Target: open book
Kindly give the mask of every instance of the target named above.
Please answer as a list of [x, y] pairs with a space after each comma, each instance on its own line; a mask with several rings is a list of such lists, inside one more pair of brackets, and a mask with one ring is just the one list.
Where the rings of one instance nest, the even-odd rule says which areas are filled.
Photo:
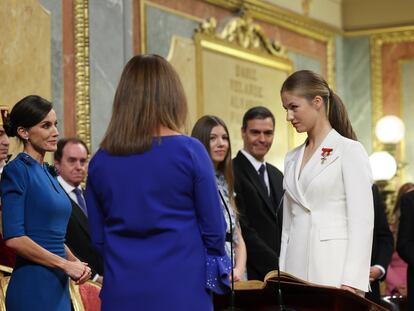
[[[274, 270], [267, 273], [263, 281], [257, 280], [240, 281], [234, 283], [235, 290], [260, 290], [265, 288], [268, 282], [278, 282], [278, 270]], [[297, 284], [311, 285], [311, 283], [307, 282], [285, 272], [280, 271], [280, 282], [287, 282]]]
[[[319, 285], [304, 281], [285, 272], [280, 272], [281, 289], [283, 289], [283, 297], [277, 292], [278, 270], [268, 272], [263, 281], [258, 280], [240, 281], [235, 283], [235, 306], [242, 310], [258, 311], [261, 310], [280, 310], [280, 303], [283, 302], [283, 306], [284, 311], [288, 305], [290, 309], [301, 310], [335, 310], [346, 311], [350, 310], [375, 311], [386, 311], [386, 309], [358, 295], [352, 293], [346, 290], [330, 286]], [[215, 305], [215, 310], [229, 310], [229, 296], [215, 295], [214, 303]]]

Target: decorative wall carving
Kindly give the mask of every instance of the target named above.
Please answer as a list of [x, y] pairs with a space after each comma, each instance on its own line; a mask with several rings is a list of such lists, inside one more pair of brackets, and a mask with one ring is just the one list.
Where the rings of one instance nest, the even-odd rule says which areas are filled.
[[286, 51], [279, 42], [269, 40], [264, 34], [260, 26], [253, 23], [253, 20], [245, 14], [241, 17], [238, 17], [233, 19], [225, 25], [222, 31], [218, 32], [216, 19], [212, 17], [202, 22], [197, 30], [197, 32], [224, 40], [228, 42], [235, 43], [241, 47], [244, 48], [279, 56], [286, 56]]

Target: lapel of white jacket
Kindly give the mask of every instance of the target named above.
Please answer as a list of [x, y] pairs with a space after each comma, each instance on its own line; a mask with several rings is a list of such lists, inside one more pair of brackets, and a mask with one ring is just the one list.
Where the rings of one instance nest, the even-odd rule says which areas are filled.
[[284, 188], [289, 196], [295, 201], [305, 208], [310, 210], [305, 198], [302, 193], [298, 180], [301, 162], [302, 160], [305, 147], [305, 143], [294, 150], [287, 160], [285, 164], [284, 181]]
[[[315, 152], [315, 153], [306, 165], [301, 174], [301, 178], [306, 180], [302, 180], [301, 184], [306, 186], [302, 188], [302, 193], [306, 198], [306, 192], [309, 186], [315, 178], [319, 175], [326, 169], [334, 162], [339, 158], [341, 151], [339, 147], [340, 145], [341, 136], [333, 129], [332, 129], [325, 138], [318, 149]], [[323, 148], [333, 149], [323, 157]]]

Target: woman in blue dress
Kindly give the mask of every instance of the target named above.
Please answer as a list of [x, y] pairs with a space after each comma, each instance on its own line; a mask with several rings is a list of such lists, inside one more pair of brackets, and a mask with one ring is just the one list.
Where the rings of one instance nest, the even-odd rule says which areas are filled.
[[2, 203], [3, 231], [7, 246], [13, 249], [17, 255], [15, 267], [11, 276], [6, 295], [6, 309], [11, 311], [24, 310], [45, 310], [56, 311], [71, 310], [68, 286], [68, 276], [80, 283], [86, 281], [90, 276], [90, 269], [86, 264], [79, 261], [64, 244], [67, 223], [71, 212], [71, 205], [66, 194], [49, 170], [48, 166], [44, 161], [45, 152], [55, 152], [58, 138], [56, 115], [50, 102], [38, 96], [31, 95], [24, 98], [15, 105], [10, 114], [9, 119], [4, 127], [9, 137], [17, 136], [23, 143], [25, 150], [5, 166], [0, 183], [0, 187]]
[[[215, 116], [207, 115], [200, 118], [196, 123], [193, 128], [191, 136], [197, 138], [205, 147], [209, 154], [216, 173], [216, 180], [218, 188], [228, 208], [228, 213], [222, 201], [222, 209], [226, 222], [226, 240], [225, 249], [228, 256], [234, 258], [233, 269], [234, 281], [246, 280], [246, 261], [247, 257], [246, 248], [239, 223], [237, 219], [237, 211], [234, 198], [233, 175], [230, 138], [227, 127], [221, 119]], [[231, 237], [230, 229], [231, 225], [233, 234]], [[231, 240], [234, 246], [231, 247]], [[233, 247], [233, 254], [230, 253]]]
[[213, 309], [211, 291], [221, 293], [228, 288], [230, 263], [224, 251], [225, 225], [214, 177], [214, 170], [204, 147], [195, 139], [179, 134], [186, 121], [187, 105], [183, 89], [177, 74], [171, 65], [159, 55], [137, 55], [130, 60], [124, 69], [115, 95], [111, 120], [100, 147], [90, 162], [86, 191], [86, 196], [92, 240], [104, 259], [104, 280], [101, 292], [102, 310], [152, 310], [209, 311]]

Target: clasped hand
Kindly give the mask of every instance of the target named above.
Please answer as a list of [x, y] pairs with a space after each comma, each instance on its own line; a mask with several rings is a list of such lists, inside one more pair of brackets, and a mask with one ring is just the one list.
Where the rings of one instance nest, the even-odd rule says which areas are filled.
[[87, 263], [77, 260], [75, 261], [67, 261], [64, 269], [65, 273], [69, 275], [70, 278], [74, 280], [76, 284], [82, 284], [88, 280], [91, 276], [91, 270]]

